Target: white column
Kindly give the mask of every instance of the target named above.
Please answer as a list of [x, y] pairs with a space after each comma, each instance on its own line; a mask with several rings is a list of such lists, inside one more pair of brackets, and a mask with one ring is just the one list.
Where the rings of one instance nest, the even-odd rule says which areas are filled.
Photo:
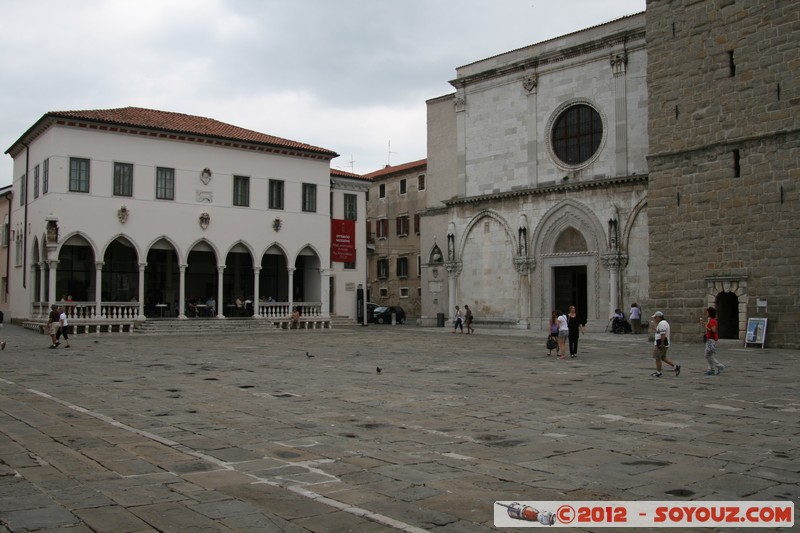
[[39, 288], [38, 302], [45, 302], [46, 294], [45, 285], [46, 271], [46, 262], [41, 260], [38, 264], [39, 274]]
[[330, 316], [329, 309], [329, 300], [330, 278], [330, 269], [320, 269], [320, 283], [322, 284], [321, 289], [321, 316], [328, 318]]
[[48, 268], [48, 276], [49, 303], [49, 307], [56, 303], [57, 299], [56, 292], [56, 288], [57, 266], [59, 262], [58, 260], [47, 260]]
[[101, 314], [102, 306], [102, 268], [105, 262], [101, 261], [97, 261], [95, 264], [95, 298], [96, 302], [95, 315], [96, 318], [102, 318]]
[[144, 311], [144, 299], [145, 289], [144, 285], [145, 281], [145, 269], [148, 263], [139, 263], [139, 282], [138, 299], [139, 303], [138, 318], [140, 320], [145, 320]]
[[294, 286], [294, 272], [296, 268], [292, 267], [287, 268], [288, 276], [288, 295], [289, 311], [290, 315], [294, 306], [293, 300]]
[[449, 305], [446, 317], [451, 316], [454, 312], [455, 305], [457, 305], [457, 278], [460, 271], [458, 263], [454, 262], [449, 262], [445, 264], [448, 274], [448, 305]]
[[225, 269], [225, 265], [217, 267], [218, 271], [218, 278], [217, 282], [218, 284], [217, 307], [217, 313], [216, 318], [221, 319], [225, 318], [222, 310], [223, 308], [223, 274]]
[[185, 275], [186, 269], [188, 265], [184, 264], [179, 264], [179, 280], [178, 319], [186, 319], [185, 310]]
[[258, 307], [260, 299], [260, 273], [261, 267], [253, 267], [254, 275], [254, 293], [252, 298], [253, 300], [253, 316], [259, 317], [259, 309]]

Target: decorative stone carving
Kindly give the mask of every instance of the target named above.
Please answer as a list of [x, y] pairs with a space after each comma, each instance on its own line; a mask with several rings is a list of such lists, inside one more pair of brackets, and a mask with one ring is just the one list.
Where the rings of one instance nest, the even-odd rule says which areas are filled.
[[206, 168], [205, 167], [201, 173], [200, 178], [200, 179], [204, 185], [208, 185], [208, 184], [211, 180], [212, 174], [211, 170], [207, 167]]
[[529, 92], [533, 91], [537, 86], [538, 84], [538, 74], [529, 74], [524, 77], [523, 82], [523, 86], [526, 91]]
[[610, 56], [610, 63], [614, 74], [619, 74], [625, 72], [627, 63], [627, 52], [624, 50], [612, 53]]
[[117, 213], [118, 218], [121, 223], [126, 223], [129, 217], [130, 213], [128, 208], [124, 205], [119, 208], [119, 209]]
[[456, 111], [456, 112], [460, 112], [464, 111], [466, 106], [466, 102], [464, 97], [460, 95], [459, 95], [454, 98], [454, 103]]
[[57, 243], [59, 235], [59, 228], [56, 219], [51, 219], [47, 221], [47, 243]]
[[275, 218], [272, 223], [273, 230], [277, 232], [282, 228], [282, 220], [279, 218]]
[[601, 255], [601, 261], [604, 267], [610, 270], [619, 270], [626, 267], [628, 262], [628, 258], [627, 254], [623, 253], [610, 253]]
[[206, 212], [205, 212], [200, 215], [199, 219], [199, 223], [200, 227], [204, 230], [209, 226], [210, 222], [210, 214]]
[[196, 201], [199, 203], [213, 203], [213, 191], [206, 191], [196, 190]]

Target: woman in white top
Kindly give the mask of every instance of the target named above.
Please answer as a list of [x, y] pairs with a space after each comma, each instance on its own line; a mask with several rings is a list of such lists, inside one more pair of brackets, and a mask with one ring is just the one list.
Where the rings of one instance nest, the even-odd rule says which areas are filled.
[[557, 321], [558, 325], [558, 355], [560, 359], [565, 359], [565, 345], [569, 334], [568, 319], [566, 315], [561, 310], [556, 310]]

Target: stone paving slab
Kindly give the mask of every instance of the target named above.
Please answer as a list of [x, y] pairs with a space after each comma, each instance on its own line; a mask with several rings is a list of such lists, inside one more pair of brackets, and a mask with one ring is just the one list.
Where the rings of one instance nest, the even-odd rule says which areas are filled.
[[676, 345], [670, 349], [683, 366], [682, 375], [653, 379], [647, 339], [590, 332], [582, 338], [580, 358], [561, 362], [540, 349], [543, 336], [529, 331], [483, 331], [473, 336], [451, 336], [446, 328], [389, 327], [343, 328], [318, 332], [288, 331], [262, 339], [220, 335], [201, 339], [127, 336], [76, 336], [70, 352], [48, 350], [46, 337], [8, 325], [0, 370], [0, 530], [203, 531], [491, 531], [494, 500], [615, 499], [798, 499], [800, 353], [745, 348], [723, 341], [719, 356], [730, 368], [721, 377], [705, 378], [701, 345]]

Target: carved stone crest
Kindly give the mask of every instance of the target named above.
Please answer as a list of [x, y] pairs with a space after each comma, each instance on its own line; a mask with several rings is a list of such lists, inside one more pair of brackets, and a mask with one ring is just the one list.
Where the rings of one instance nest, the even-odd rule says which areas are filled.
[[119, 208], [119, 209], [117, 213], [118, 218], [121, 223], [126, 223], [129, 217], [130, 213], [128, 208], [124, 205]]
[[535, 74], [529, 74], [524, 77], [523, 84], [524, 89], [528, 92], [530, 92], [537, 87], [538, 83], [538, 76]]
[[204, 230], [209, 226], [210, 222], [210, 217], [209, 213], [205, 212], [200, 215], [199, 219], [199, 223], [200, 227]]
[[201, 173], [200, 178], [204, 185], [208, 185], [211, 179], [212, 175], [212, 174], [211, 170], [207, 167], [206, 166]]

